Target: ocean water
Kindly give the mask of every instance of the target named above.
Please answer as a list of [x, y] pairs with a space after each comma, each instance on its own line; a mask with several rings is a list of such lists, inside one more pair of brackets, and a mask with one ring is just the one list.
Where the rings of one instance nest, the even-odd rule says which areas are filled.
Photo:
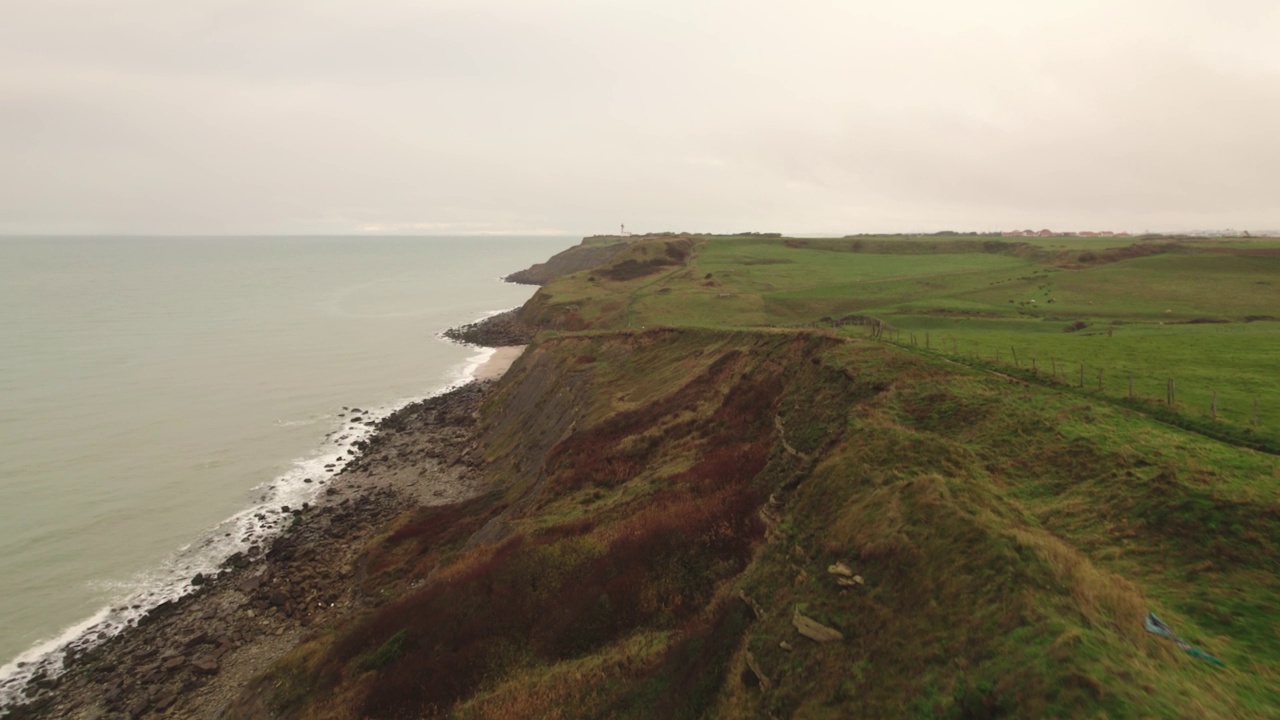
[[465, 379], [487, 353], [441, 340], [440, 331], [525, 302], [534, 289], [500, 282], [499, 276], [545, 259], [577, 239], [538, 237], [269, 237], [257, 238], [142, 238], [0, 238], [0, 708], [10, 699], [17, 681], [60, 656], [62, 644], [113, 632], [156, 604], [185, 591], [192, 576], [272, 531], [282, 504], [300, 505], [321, 490], [327, 478], [323, 465], [361, 437], [362, 428], [344, 424], [344, 407], [381, 413]]

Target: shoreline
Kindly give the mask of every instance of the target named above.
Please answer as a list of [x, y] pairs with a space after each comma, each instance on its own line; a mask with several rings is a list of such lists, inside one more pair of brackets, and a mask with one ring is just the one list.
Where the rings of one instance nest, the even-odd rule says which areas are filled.
[[[129, 603], [108, 607], [13, 660], [17, 672], [0, 691], [0, 718], [6, 720], [40, 716], [85, 717], [141, 716], [144, 704], [168, 717], [177, 711], [203, 717], [220, 702], [224, 707], [254, 675], [296, 643], [312, 616], [351, 609], [350, 602], [316, 600], [316, 612], [299, 614], [292, 595], [251, 598], [254, 590], [271, 586], [276, 577], [288, 577], [271, 569], [291, 561], [294, 544], [306, 547], [304, 561], [345, 552], [336, 546], [318, 555], [317, 550], [331, 545], [362, 546], [393, 516], [419, 506], [457, 503], [483, 492], [483, 483], [459, 457], [477, 401], [519, 356], [525, 346], [480, 347], [483, 357], [472, 356], [461, 377], [428, 395], [389, 404], [382, 412], [343, 407], [343, 425], [325, 437], [326, 445], [336, 438], [337, 451], [309, 459], [331, 473], [318, 481], [304, 478], [311, 497], [298, 504], [277, 504], [286, 476], [277, 477], [260, 502], [220, 523], [210, 534], [247, 517], [257, 520], [257, 535], [245, 538], [246, 548], [224, 555], [216, 566], [197, 573], [198, 582], [165, 590], [169, 597], [122, 620], [103, 621], [117, 613], [129, 614]], [[237, 604], [252, 604], [247, 617], [278, 620], [274, 633], [230, 632], [216, 622]], [[152, 656], [145, 647], [160, 647], [187, 632], [183, 647]], [[101, 682], [103, 665], [115, 668], [116, 682]], [[307, 530], [315, 524], [327, 525], [328, 536], [315, 536]], [[386, 455], [385, 450], [408, 443], [413, 451]], [[205, 686], [222, 688], [210, 705]], [[182, 678], [176, 692], [165, 692], [171, 678]], [[202, 649], [212, 643], [216, 647], [201, 655], [181, 651]], [[316, 577], [324, 569], [312, 568], [303, 576]], [[129, 679], [140, 679], [139, 688], [130, 688]], [[426, 412], [430, 419], [405, 420]], [[326, 584], [341, 584], [342, 578], [330, 578]], [[204, 709], [181, 709], [194, 702]], [[334, 566], [331, 556], [321, 564]], [[249, 575], [243, 584], [233, 579]]]
[[513, 346], [504, 346], [493, 348], [494, 352], [474, 370], [474, 376], [476, 381], [496, 380], [501, 378], [509, 369], [528, 345], [515, 345]]

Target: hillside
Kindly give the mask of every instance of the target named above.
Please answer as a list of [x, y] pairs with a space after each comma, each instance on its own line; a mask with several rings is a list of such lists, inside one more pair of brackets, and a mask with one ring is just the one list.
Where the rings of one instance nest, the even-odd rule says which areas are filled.
[[[739, 257], [736, 265], [715, 254], [740, 250], [730, 241], [673, 239], [638, 243], [609, 265], [551, 281], [525, 308], [524, 319], [547, 328], [485, 402], [473, 440], [493, 492], [466, 505], [410, 513], [371, 546], [363, 594], [384, 599], [377, 607], [318, 631], [255, 684], [239, 707], [261, 716], [308, 718], [401, 717], [940, 717], [1274, 717], [1280, 708], [1274, 611], [1280, 599], [1280, 464], [1275, 457], [1177, 429], [1142, 412], [1095, 397], [976, 368], [842, 329], [770, 326], [768, 314], [796, 309], [743, 291], [771, 284]], [[967, 252], [975, 256], [951, 275], [1007, 273], [1020, 254]], [[1152, 611], [1201, 654], [1199, 658], [1143, 626]], [[725, 299], [747, 305], [724, 314], [712, 308]], [[793, 250], [779, 240], [760, 255]]]
[[[348, 472], [357, 499], [363, 486], [393, 477], [413, 497], [430, 499], [454, 478], [481, 490], [444, 505], [380, 496], [373, 514], [346, 503], [300, 515], [300, 528], [267, 554], [276, 564], [238, 571], [176, 610], [181, 623], [201, 616], [202, 598], [219, 598], [241, 643], [222, 644], [221, 685], [197, 674], [165, 675], [194, 700], [175, 702], [173, 688], [134, 705], [143, 713], [166, 704], [171, 718], [1271, 718], [1280, 715], [1280, 455], [1275, 453], [1277, 328], [1260, 309], [1280, 307], [1271, 240], [1241, 246], [1158, 238], [1122, 248], [991, 239], [665, 236], [634, 239], [594, 268], [561, 268], [523, 308], [490, 328], [498, 336], [537, 331], [526, 352], [494, 386], [394, 415]], [[95, 682], [117, 694], [25, 709], [21, 717], [119, 707], [122, 686], [109, 652], [85, 662], [66, 682], [90, 692]], [[1180, 377], [1176, 399], [1093, 384], [1095, 362], [1125, 362]], [[1194, 400], [1193, 378], [1206, 378], [1222, 405], [1212, 415]], [[183, 643], [163, 617], [149, 625], [155, 644]], [[154, 663], [143, 639], [123, 639], [124, 657]], [[1263, 397], [1257, 421], [1233, 408], [1237, 397]], [[270, 655], [247, 637], [277, 628]]]

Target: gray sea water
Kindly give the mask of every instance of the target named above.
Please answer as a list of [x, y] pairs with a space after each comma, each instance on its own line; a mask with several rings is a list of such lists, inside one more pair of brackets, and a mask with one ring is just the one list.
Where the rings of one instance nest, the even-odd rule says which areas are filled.
[[[280, 504], [300, 505], [323, 487], [326, 461], [341, 455], [362, 430], [342, 423], [344, 406], [383, 412], [465, 379], [486, 353], [441, 340], [439, 331], [524, 302], [534, 289], [500, 282], [499, 276], [547, 258], [577, 239], [540, 237], [430, 238], [386, 237], [0, 238], [0, 708], [23, 677], [58, 657], [64, 644], [113, 632], [156, 604], [186, 591], [193, 573], [214, 568], [226, 556], [272, 531]], [[263, 520], [254, 516], [267, 507], [278, 509]]]

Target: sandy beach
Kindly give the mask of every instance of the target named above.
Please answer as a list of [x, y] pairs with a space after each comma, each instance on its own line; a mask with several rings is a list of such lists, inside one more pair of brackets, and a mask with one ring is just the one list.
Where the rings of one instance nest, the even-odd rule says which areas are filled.
[[477, 381], [494, 380], [501, 378], [524, 350], [526, 345], [510, 346], [497, 347], [491, 357], [474, 372]]

